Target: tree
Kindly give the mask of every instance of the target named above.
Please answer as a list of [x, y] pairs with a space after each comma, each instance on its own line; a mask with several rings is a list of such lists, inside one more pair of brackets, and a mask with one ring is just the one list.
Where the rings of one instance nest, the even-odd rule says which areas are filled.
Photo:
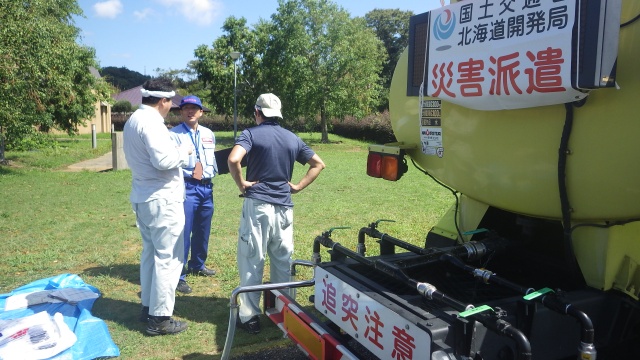
[[382, 75], [383, 85], [386, 93], [381, 104], [382, 109], [388, 108], [388, 91], [390, 87], [393, 74], [395, 67], [400, 56], [408, 44], [409, 28], [409, 23], [410, 17], [414, 15], [412, 11], [402, 11], [398, 9], [375, 9], [365, 14], [366, 25], [375, 31], [377, 36], [384, 44], [387, 55], [387, 59], [384, 64]]
[[125, 67], [116, 67], [108, 66], [101, 69], [101, 74], [105, 79], [109, 83], [115, 87], [120, 91], [127, 90], [143, 84], [147, 80], [151, 78], [150, 76], [144, 75], [136, 71], [130, 70]]
[[97, 67], [94, 50], [75, 43], [80, 31], [73, 24], [72, 15], [82, 15], [82, 11], [75, 0], [35, 0], [33, 1], [4, 1], [0, 13], [0, 86], [0, 136], [4, 135], [8, 149], [16, 146], [24, 139], [36, 133], [35, 127], [56, 128], [72, 133], [77, 132], [77, 126], [94, 113], [94, 105], [98, 99], [108, 100], [107, 85], [90, 73], [90, 67]]
[[273, 92], [282, 99], [285, 116], [291, 118], [303, 117], [308, 121], [314, 122], [319, 114], [322, 133], [322, 142], [328, 142], [328, 120], [333, 117], [342, 118], [348, 115], [361, 117], [371, 112], [377, 103], [381, 87], [379, 74], [385, 57], [381, 42], [367, 26], [362, 18], [351, 19], [349, 13], [328, 0], [279, 0], [278, 12], [272, 16], [267, 47], [263, 57], [264, 79], [268, 90]]
[[212, 108], [208, 101], [210, 95], [203, 82], [199, 80], [198, 81], [196, 68], [197, 60], [192, 60], [187, 64], [187, 68], [178, 70], [165, 70], [159, 68], [155, 70], [159, 77], [165, 77], [171, 79], [176, 89], [176, 93], [183, 96], [192, 95], [196, 95], [203, 101], [203, 105], [208, 108]]
[[111, 109], [112, 113], [126, 113], [131, 112], [133, 111], [133, 107], [131, 103], [129, 101], [125, 100], [119, 100], [114, 103]]
[[254, 86], [260, 82], [262, 50], [255, 46], [260, 43], [257, 37], [259, 33], [251, 30], [246, 24], [246, 18], [236, 18], [232, 16], [226, 19], [222, 27], [223, 35], [216, 39], [211, 47], [200, 45], [195, 51], [196, 60], [192, 64], [200, 80], [210, 92], [207, 100], [218, 114], [233, 114], [234, 92], [233, 82], [234, 78], [234, 61], [229, 54], [233, 51], [239, 52], [240, 56], [236, 63], [238, 96], [237, 101], [238, 113], [248, 114], [257, 97]]

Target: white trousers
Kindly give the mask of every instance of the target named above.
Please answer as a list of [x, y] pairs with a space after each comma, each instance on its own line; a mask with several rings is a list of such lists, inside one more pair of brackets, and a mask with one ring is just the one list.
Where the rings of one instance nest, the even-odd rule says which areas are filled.
[[164, 199], [157, 199], [149, 202], [131, 204], [136, 215], [137, 224], [142, 237], [143, 245], [140, 263], [141, 300], [143, 306], [149, 306], [149, 314], [155, 316], [172, 316], [175, 303], [175, 292], [183, 266], [184, 258], [184, 249], [183, 232], [185, 221], [183, 202], [171, 202]]
[[[268, 254], [270, 261], [270, 283], [290, 282], [290, 271], [291, 257], [294, 249], [293, 242], [293, 209], [288, 207], [274, 205], [246, 197], [244, 200], [239, 230], [237, 260], [240, 279], [240, 286], [258, 285], [262, 283], [266, 255]], [[239, 316], [241, 321], [246, 322], [252, 317], [261, 313], [260, 308], [260, 302], [261, 292], [252, 292], [239, 294], [240, 303]]]

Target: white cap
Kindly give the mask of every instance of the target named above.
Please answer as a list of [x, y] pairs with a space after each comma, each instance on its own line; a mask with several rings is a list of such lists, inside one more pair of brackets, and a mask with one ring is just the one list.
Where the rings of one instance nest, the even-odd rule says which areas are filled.
[[279, 98], [275, 95], [271, 93], [267, 93], [259, 96], [256, 102], [256, 106], [261, 110], [265, 117], [277, 117], [282, 118], [281, 109], [281, 102]]

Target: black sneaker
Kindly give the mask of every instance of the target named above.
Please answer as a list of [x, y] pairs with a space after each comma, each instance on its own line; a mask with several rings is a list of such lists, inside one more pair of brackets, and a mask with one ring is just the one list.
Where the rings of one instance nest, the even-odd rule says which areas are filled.
[[186, 330], [188, 326], [186, 322], [173, 319], [167, 316], [149, 316], [149, 320], [148, 325], [146, 329], [146, 333], [153, 336], [158, 335], [176, 334]]
[[188, 269], [188, 273], [192, 275], [199, 276], [214, 276], [216, 273], [216, 271], [212, 269], [210, 269], [205, 266], [204, 268], [200, 270], [192, 269]]
[[186, 294], [188, 294], [192, 292], [192, 288], [189, 286], [185, 280], [179, 280], [178, 284], [176, 288], [176, 291]]
[[238, 316], [237, 321], [237, 326], [238, 326], [247, 332], [251, 334], [257, 334], [259, 333], [261, 329], [259, 316], [255, 315], [248, 321], [244, 323], [243, 324]]
[[149, 307], [147, 306], [143, 306], [141, 310], [141, 313], [139, 319], [140, 322], [147, 323], [149, 320]]

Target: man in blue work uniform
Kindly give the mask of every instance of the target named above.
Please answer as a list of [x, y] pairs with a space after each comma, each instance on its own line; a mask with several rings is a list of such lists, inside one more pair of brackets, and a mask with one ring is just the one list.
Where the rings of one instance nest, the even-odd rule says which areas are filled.
[[185, 269], [181, 276], [176, 289], [179, 292], [187, 294], [193, 291], [186, 281], [186, 274], [205, 276], [215, 276], [215, 271], [206, 267], [205, 263], [207, 256], [212, 217], [214, 212], [213, 191], [212, 179], [217, 173], [216, 159], [214, 154], [215, 146], [215, 137], [212, 131], [198, 123], [199, 119], [203, 114], [203, 109], [201, 101], [198, 97], [191, 95], [184, 97], [180, 104], [181, 114], [183, 122], [171, 130], [178, 145], [192, 144], [195, 150], [189, 160], [189, 164], [182, 169], [185, 184], [186, 196], [184, 203], [185, 220], [184, 235]]
[[[290, 271], [291, 257], [294, 249], [293, 228], [293, 207], [292, 194], [297, 194], [314, 181], [326, 166], [321, 158], [295, 134], [279, 125], [279, 121], [282, 117], [280, 99], [272, 93], [259, 95], [254, 112], [256, 126], [244, 130], [238, 138], [228, 158], [229, 171], [244, 199], [239, 230], [237, 260], [241, 287], [262, 284], [266, 255], [270, 260], [270, 282], [279, 283], [290, 281], [291, 277]], [[257, 334], [260, 330], [260, 292], [241, 293], [238, 322], [241, 328], [252, 334]], [[310, 167], [298, 183], [291, 183], [295, 161]], [[246, 179], [242, 173], [241, 162], [247, 156]]]

